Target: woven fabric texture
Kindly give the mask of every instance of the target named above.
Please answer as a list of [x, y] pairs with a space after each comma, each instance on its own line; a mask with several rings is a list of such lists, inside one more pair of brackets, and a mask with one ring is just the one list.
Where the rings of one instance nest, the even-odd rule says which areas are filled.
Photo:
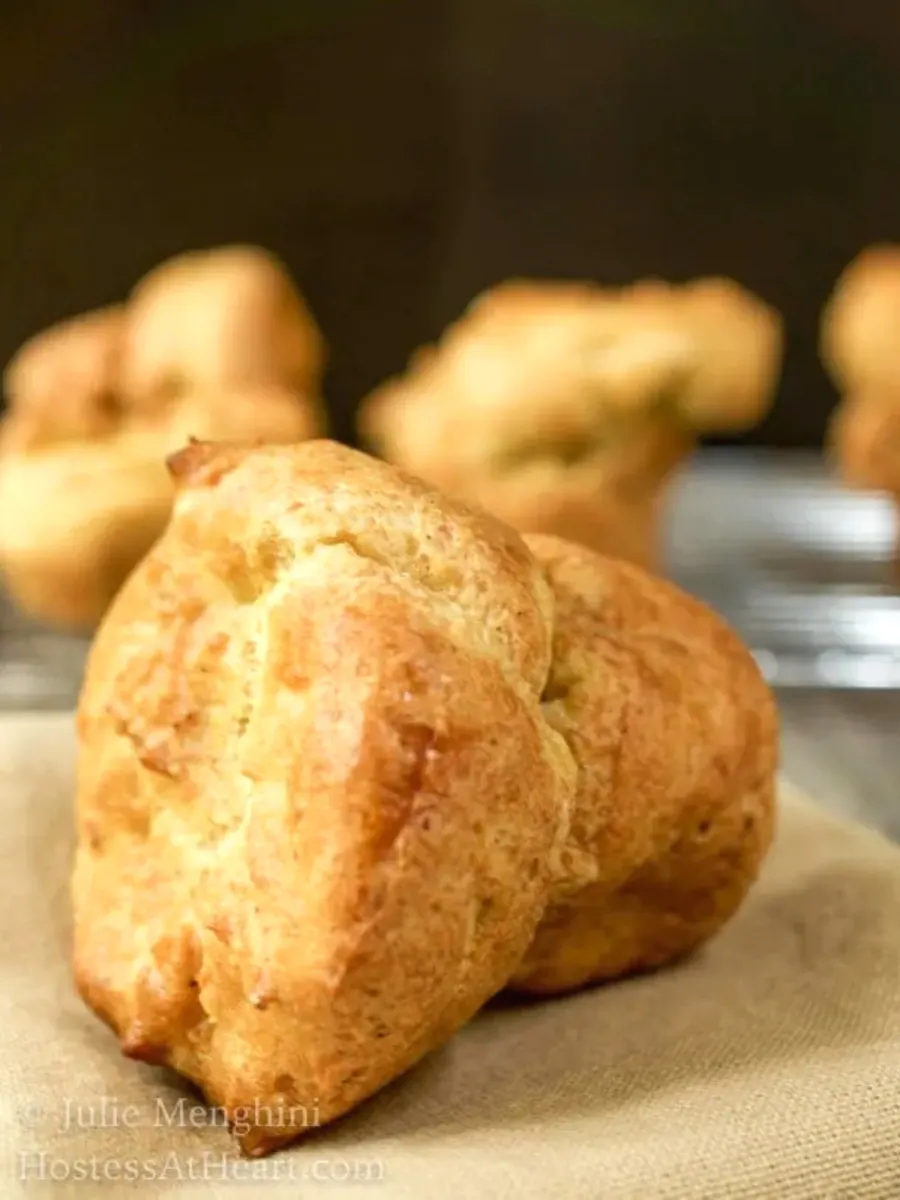
[[442, 1200], [564, 1197], [577, 1200], [900, 1200], [900, 850], [862, 828], [836, 821], [785, 786], [778, 839], [760, 883], [736, 921], [704, 951], [675, 969], [551, 1002], [492, 1006], [443, 1049], [348, 1119], [267, 1160], [238, 1160], [220, 1118], [170, 1074], [122, 1059], [112, 1035], [87, 1012], [73, 991], [69, 968], [68, 868], [71, 855], [74, 742], [70, 716], [11, 716], [0, 720], [0, 871], [0, 1196], [294, 1198]]

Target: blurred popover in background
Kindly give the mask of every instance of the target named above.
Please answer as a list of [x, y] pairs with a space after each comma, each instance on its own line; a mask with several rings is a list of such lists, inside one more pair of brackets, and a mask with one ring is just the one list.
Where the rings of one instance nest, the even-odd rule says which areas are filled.
[[730, 279], [709, 278], [678, 286], [650, 279], [617, 290], [588, 283], [510, 280], [480, 295], [434, 346], [417, 352], [404, 376], [386, 382], [366, 399], [360, 413], [360, 433], [367, 447], [453, 495], [480, 505], [521, 531], [551, 533], [651, 568], [658, 566], [658, 519], [666, 483], [703, 434], [743, 431], [761, 420], [773, 398], [783, 356], [781, 316]]
[[87, 631], [95, 627], [125, 578], [163, 531], [174, 498], [165, 458], [192, 439], [251, 442], [296, 442], [320, 435], [326, 429], [320, 389], [326, 347], [313, 316], [282, 265], [262, 248], [235, 246], [181, 255], [160, 265], [139, 282], [125, 303], [67, 320], [29, 339], [9, 363], [3, 380], [9, 408], [0, 428], [0, 570], [10, 595], [25, 614], [52, 625]]
[[845, 482], [856, 487], [886, 492], [894, 497], [900, 514], [900, 245], [877, 245], [864, 250], [847, 268], [838, 281], [822, 316], [821, 341], [822, 359], [842, 397], [832, 418], [828, 439], [830, 451]]

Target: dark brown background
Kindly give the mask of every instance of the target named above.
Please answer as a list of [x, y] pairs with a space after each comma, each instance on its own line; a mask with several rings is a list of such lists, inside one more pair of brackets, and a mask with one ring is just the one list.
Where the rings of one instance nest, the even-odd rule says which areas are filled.
[[790, 351], [779, 407], [756, 439], [790, 445], [817, 441], [833, 398], [815, 359], [817, 313], [838, 271], [867, 241], [900, 237], [900, 16], [893, 0], [693, 0], [286, 0], [41, 0], [0, 8], [0, 355], [5, 359], [25, 336], [55, 319], [119, 297], [145, 269], [178, 250], [232, 240], [253, 240], [280, 252], [305, 288], [333, 347], [328, 389], [337, 434], [352, 437], [352, 412], [359, 397], [454, 316], [475, 291], [509, 274], [572, 275], [617, 281], [648, 272], [679, 278], [705, 272], [730, 273], [783, 309], [789, 325]]

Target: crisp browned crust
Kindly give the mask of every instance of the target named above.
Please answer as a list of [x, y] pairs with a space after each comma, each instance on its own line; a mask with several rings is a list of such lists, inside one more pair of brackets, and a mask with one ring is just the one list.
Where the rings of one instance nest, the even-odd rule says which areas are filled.
[[562, 739], [542, 718], [539, 700], [550, 664], [552, 599], [539, 567], [516, 535], [488, 518], [456, 508], [382, 464], [326, 442], [248, 452], [195, 445], [172, 463], [181, 489], [169, 530], [120, 593], [95, 641], [79, 712], [79, 848], [74, 880], [76, 977], [86, 1001], [118, 1032], [128, 1055], [175, 1066], [227, 1110], [249, 1104], [295, 1107], [299, 1118], [276, 1129], [255, 1128], [243, 1142], [247, 1152], [262, 1152], [302, 1134], [304, 1111], [326, 1122], [350, 1108], [452, 1034], [511, 976], [540, 920], [574, 789], [574, 765]]
[[[744, 428], [758, 421], [772, 398], [781, 356], [781, 322], [773, 310], [729, 280], [707, 279], [679, 287], [649, 280], [618, 291], [587, 284], [510, 281], [479, 297], [435, 347], [417, 353], [404, 377], [386, 382], [363, 405], [359, 421], [364, 440], [381, 454], [454, 495], [478, 502], [522, 530], [547, 530], [642, 562], [653, 561], [655, 536], [645, 519], [653, 497], [690, 450], [698, 434]], [[599, 519], [574, 519], [578, 509], [602, 512]], [[567, 517], [551, 527], [546, 514], [554, 509]], [[634, 530], [608, 539], [620, 525]], [[639, 511], [630, 521], [626, 512], [633, 502]]]
[[775, 704], [749, 652], [724, 624], [699, 602], [626, 563], [600, 559], [586, 550], [551, 538], [529, 536], [526, 540], [547, 571], [556, 599], [554, 659], [543, 708], [550, 722], [565, 738], [580, 769], [575, 809], [562, 872], [536, 939], [512, 981], [518, 990], [542, 993], [558, 992], [662, 965], [708, 939], [733, 915], [753, 882], [772, 838], [778, 736]]
[[239, 247], [176, 259], [149, 275], [128, 303], [63, 322], [28, 341], [10, 363], [3, 379], [11, 408], [0, 429], [0, 509], [15, 516], [0, 527], [0, 563], [9, 589], [27, 613], [57, 624], [88, 628], [95, 626], [127, 574], [161, 532], [171, 508], [172, 490], [163, 459], [190, 438], [292, 442], [322, 434], [323, 421], [318, 392], [323, 350], [320, 333], [284, 271], [264, 252]]
[[858, 256], [840, 277], [822, 317], [821, 346], [823, 361], [843, 395], [830, 424], [828, 444], [845, 481], [853, 486], [884, 491], [900, 496], [900, 246], [881, 245], [871, 247]]
[[264, 1153], [351, 1108], [442, 1042], [510, 979], [519, 990], [554, 992], [662, 963], [712, 934], [734, 911], [752, 881], [771, 834], [776, 727], [771, 699], [744, 647], [706, 609], [658, 580], [552, 538], [522, 539], [491, 517], [455, 504], [393, 468], [329, 442], [292, 447], [189, 446], [170, 461], [179, 490], [172, 523], [120, 593], [94, 641], [78, 715], [78, 850], [73, 882], [75, 978], [86, 1001], [117, 1033], [127, 1054], [182, 1071], [223, 1108], [278, 1112], [278, 1128], [258, 1124], [241, 1142], [246, 1153]]

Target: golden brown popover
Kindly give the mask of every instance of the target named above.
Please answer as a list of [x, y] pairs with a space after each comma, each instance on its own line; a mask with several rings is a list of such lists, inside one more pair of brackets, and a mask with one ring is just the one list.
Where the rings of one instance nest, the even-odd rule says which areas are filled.
[[842, 396], [830, 423], [828, 444], [844, 480], [851, 486], [887, 492], [895, 497], [900, 508], [900, 246], [878, 245], [863, 251], [842, 274], [823, 313], [821, 335], [822, 358]]
[[324, 350], [318, 329], [283, 268], [267, 253], [252, 248], [230, 247], [180, 257], [156, 269], [137, 287], [128, 303], [63, 322], [28, 341], [8, 366], [4, 382], [10, 408], [0, 430], [0, 567], [8, 590], [24, 613], [50, 623], [88, 631], [95, 626], [125, 577], [161, 533], [171, 508], [173, 490], [163, 459], [190, 439], [299, 441], [323, 433], [319, 386]]
[[781, 321], [772, 309], [728, 279], [702, 279], [679, 287], [650, 279], [619, 290], [583, 283], [508, 281], [478, 297], [436, 345], [417, 353], [404, 376], [381, 385], [363, 404], [359, 421], [363, 440], [382, 456], [454, 495], [482, 506], [520, 530], [550, 533], [651, 566], [656, 565], [658, 512], [665, 484], [702, 434], [738, 431], [757, 423], [771, 401], [781, 359]]
[[748, 652], [710, 611], [645, 573], [551, 538], [530, 539], [385, 464], [329, 442], [286, 447], [189, 446], [170, 461], [179, 492], [169, 527], [117, 596], [94, 642], [78, 713], [78, 848], [73, 881], [75, 973], [85, 1001], [116, 1031], [127, 1055], [180, 1070], [228, 1113], [262, 1113], [240, 1142], [246, 1153], [264, 1153], [347, 1111], [436, 1048], [504, 986], [549, 993], [663, 963], [711, 935], [734, 911], [755, 876], [771, 835], [776, 733], [772, 703]]

